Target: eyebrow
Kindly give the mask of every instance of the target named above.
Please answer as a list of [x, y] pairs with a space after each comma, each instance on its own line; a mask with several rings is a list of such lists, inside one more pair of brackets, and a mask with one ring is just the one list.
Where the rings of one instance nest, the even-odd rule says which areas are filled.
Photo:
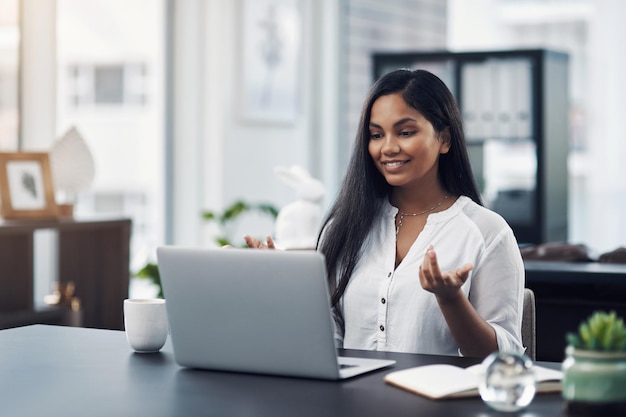
[[[417, 123], [417, 120], [409, 117], [406, 117], [394, 123], [393, 127], [397, 127], [404, 124], [408, 122], [413, 122]], [[369, 126], [372, 127], [381, 128], [381, 126], [375, 123], [372, 123], [370, 120]]]

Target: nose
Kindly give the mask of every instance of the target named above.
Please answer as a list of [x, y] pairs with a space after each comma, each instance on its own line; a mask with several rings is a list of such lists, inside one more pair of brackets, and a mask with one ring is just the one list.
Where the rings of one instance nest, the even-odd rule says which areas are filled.
[[381, 149], [381, 152], [386, 155], [391, 155], [396, 154], [400, 152], [400, 148], [398, 142], [394, 136], [394, 135], [389, 134], [384, 137]]

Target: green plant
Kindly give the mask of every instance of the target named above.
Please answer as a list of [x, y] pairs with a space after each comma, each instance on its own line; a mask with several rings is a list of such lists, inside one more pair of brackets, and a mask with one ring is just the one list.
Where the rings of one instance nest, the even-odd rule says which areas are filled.
[[[209, 221], [216, 221], [222, 228], [228, 224], [236, 220], [243, 214], [255, 211], [269, 215], [275, 220], [278, 215], [278, 210], [272, 205], [264, 203], [251, 204], [241, 200], [239, 200], [225, 208], [223, 212], [219, 213], [212, 211], [206, 211], [202, 212], [202, 219]], [[229, 237], [224, 235], [216, 237], [216, 243], [221, 246], [228, 245], [233, 246]]]
[[[222, 227], [238, 219], [243, 214], [255, 211], [270, 215], [275, 220], [279, 212], [275, 207], [269, 204], [252, 204], [239, 200], [227, 207], [223, 212], [219, 213], [212, 211], [206, 211], [202, 212], [202, 219], [209, 221], [216, 221]], [[140, 270], [135, 273], [135, 277], [148, 279], [158, 286], [159, 290], [157, 297], [163, 298], [164, 297], [157, 263], [147, 262]], [[227, 236], [219, 236], [215, 239], [217, 244], [221, 246], [228, 245], [233, 246], [230, 240]]]
[[579, 349], [601, 351], [626, 351], [626, 329], [622, 318], [618, 318], [614, 310], [609, 313], [601, 311], [596, 311], [585, 321], [581, 323], [577, 333], [568, 333], [566, 337], [569, 344], [575, 348]]
[[149, 279], [158, 286], [159, 290], [157, 297], [164, 298], [164, 296], [159, 273], [158, 266], [157, 264], [151, 262], [147, 262], [134, 276], [141, 278]]

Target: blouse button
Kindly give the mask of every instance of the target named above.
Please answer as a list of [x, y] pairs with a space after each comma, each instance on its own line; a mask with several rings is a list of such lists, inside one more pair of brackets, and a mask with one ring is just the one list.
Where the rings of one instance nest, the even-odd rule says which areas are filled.
[[384, 331], [385, 329], [383, 325], [380, 325], [379, 328], [381, 331]]
[[392, 274], [392, 272], [389, 272], [388, 274], [388, 278], [390, 278]]
[[385, 298], [381, 298], [381, 303], [383, 304], [387, 303], [386, 302]]

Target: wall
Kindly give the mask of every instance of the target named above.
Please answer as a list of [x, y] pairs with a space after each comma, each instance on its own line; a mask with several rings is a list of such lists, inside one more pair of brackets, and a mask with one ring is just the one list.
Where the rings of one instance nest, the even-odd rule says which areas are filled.
[[588, 55], [589, 73], [585, 84], [588, 101], [588, 122], [586, 131], [590, 154], [585, 167], [588, 173], [585, 203], [587, 226], [586, 230], [587, 242], [600, 251], [612, 250], [619, 246], [626, 246], [626, 169], [623, 158], [626, 153], [626, 141], [624, 137], [624, 121], [626, 89], [626, 57], [621, 53], [626, 35], [626, 28], [621, 17], [626, 14], [626, 2], [618, 0], [595, 1], [595, 11], [590, 22]]
[[[56, 124], [55, 102], [56, 94], [56, 69], [55, 62], [56, 44], [55, 39], [56, 23], [55, 14], [56, 4], [55, 0], [40, 2], [36, 0], [22, 0], [21, 17], [21, 51], [20, 65], [21, 69], [20, 82], [20, 149], [26, 151], [46, 151], [53, 141]], [[47, 71], [40, 70], [45, 67]]]
[[341, 65], [345, 70], [341, 71], [342, 90], [346, 93], [341, 95], [340, 110], [342, 115], [340, 128], [342, 145], [339, 157], [343, 169], [347, 164], [354, 139], [364, 99], [373, 80], [373, 72], [371, 53], [379, 51], [399, 51], [442, 50], [446, 48], [447, 30], [447, 2], [438, 0], [344, 0], [342, 11], [342, 40], [345, 44]]
[[[316, 57], [317, 53], [315, 46], [317, 40], [312, 37], [313, 26], [320, 23], [313, 21], [312, 11], [314, 7], [320, 7], [309, 0], [300, 3], [300, 22], [299, 63], [297, 83], [297, 100], [294, 119], [282, 121], [260, 118], [254, 119], [244, 113], [244, 101], [259, 98], [254, 96], [244, 97], [243, 88], [244, 72], [258, 73], [262, 78], [266, 68], [259, 66], [252, 68], [243, 65], [243, 54], [244, 42], [259, 42], [259, 39], [244, 39], [243, 33], [250, 29], [242, 26], [243, 10], [237, 10], [231, 26], [239, 30], [233, 35], [231, 46], [234, 53], [230, 54], [230, 64], [234, 71], [230, 71], [225, 92], [227, 112], [223, 115], [225, 126], [222, 147], [222, 203], [227, 205], [234, 201], [242, 198], [251, 202], [269, 202], [280, 208], [296, 198], [296, 193], [273, 174], [273, 167], [298, 164], [310, 170], [314, 163], [311, 150], [315, 139], [311, 132], [312, 125], [318, 123], [312, 96], [314, 88], [323, 88], [323, 80], [315, 80], [312, 75], [319, 70], [322, 64]], [[232, 232], [238, 239], [244, 228], [249, 232], [262, 237], [273, 232], [271, 218], [254, 217], [237, 231]], [[275, 78], [273, 85], [277, 86], [281, 80]]]
[[[273, 175], [273, 166], [300, 164], [320, 179], [333, 170], [336, 141], [333, 125], [337, 93], [334, 66], [337, 61], [335, 48], [321, 48], [328, 34], [321, 36], [323, 27], [335, 28], [336, 2], [329, 0], [320, 1], [300, 0], [301, 32], [301, 53], [299, 79], [299, 109], [295, 119], [288, 123], [267, 123], [242, 119], [240, 110], [242, 9], [243, 1], [227, 2], [216, 0], [182, 0], [170, 2], [173, 26], [171, 37], [173, 58], [170, 74], [173, 85], [168, 117], [171, 121], [169, 137], [172, 146], [169, 159], [171, 214], [174, 222], [170, 233], [172, 242], [177, 244], [210, 245], [217, 231], [200, 220], [200, 211], [207, 209], [219, 211], [237, 199], [253, 202], [268, 202], [280, 208], [296, 198], [295, 192]], [[237, 238], [244, 232], [262, 236], [273, 233], [271, 219], [252, 218], [231, 234]], [[318, 132], [326, 132], [322, 140]]]
[[[294, 122], [279, 124], [253, 122], [241, 119], [240, 94], [242, 74], [242, 6], [246, 1], [224, 2], [216, 0], [171, 0], [174, 26], [172, 37], [174, 58], [171, 71], [173, 81], [170, 140], [173, 145], [169, 169], [172, 177], [169, 200], [174, 221], [170, 234], [175, 244], [210, 244], [217, 230], [199, 220], [198, 213], [204, 209], [219, 210], [240, 198], [253, 202], [268, 202], [280, 208], [296, 198], [295, 191], [275, 178], [273, 166], [301, 164], [326, 185], [327, 193], [322, 205], [327, 209], [340, 184], [350, 152], [363, 99], [372, 81], [370, 54], [376, 50], [443, 48], [446, 40], [446, 3], [438, 0], [394, 0], [386, 2], [357, 0], [300, 0], [302, 23], [300, 76], [299, 80], [300, 108]], [[244, 219], [239, 227], [229, 232], [237, 240], [244, 231], [260, 237], [273, 232], [271, 219], [252, 216]]]

